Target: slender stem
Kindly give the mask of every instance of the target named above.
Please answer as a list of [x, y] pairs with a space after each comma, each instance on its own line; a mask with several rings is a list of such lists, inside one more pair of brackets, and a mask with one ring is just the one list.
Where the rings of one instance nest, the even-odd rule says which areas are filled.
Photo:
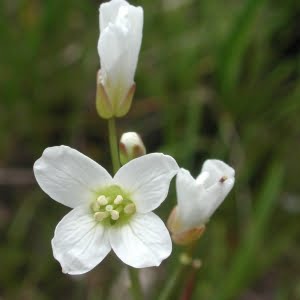
[[[116, 123], [114, 118], [108, 119], [109, 137], [110, 149], [113, 168], [114, 174], [118, 171], [121, 166], [119, 156], [118, 145], [118, 141], [116, 129]], [[143, 299], [138, 274], [138, 270], [130, 267], [129, 268], [128, 267], [131, 284], [131, 289], [132, 295], [134, 300], [139, 300]]]
[[115, 173], [116, 173], [120, 167], [121, 166], [120, 164], [118, 146], [118, 141], [117, 136], [115, 119], [113, 118], [112, 118], [108, 120], [109, 138], [110, 148], [112, 161], [114, 174]]
[[138, 270], [131, 267], [128, 267], [129, 274], [131, 283], [131, 287], [130, 287], [133, 298], [133, 299], [138, 300], [144, 299], [143, 298], [141, 288], [138, 275]]
[[[178, 263], [177, 265], [173, 271], [171, 276], [167, 279], [167, 281], [159, 295], [157, 299], [160, 300], [166, 300], [171, 299], [172, 293], [173, 293], [175, 288], [180, 282], [182, 278], [184, 273], [188, 268], [189, 266], [182, 263], [179, 257], [179, 255], [177, 259]], [[196, 242], [195, 242], [187, 246], [186, 247], [185, 252], [188, 256], [192, 258], [196, 247]]]
[[168, 279], [162, 290], [157, 299], [158, 300], [166, 300], [170, 299], [171, 296], [174, 291], [174, 289], [179, 282], [184, 270], [186, 266], [184, 266], [181, 262], [172, 273], [172, 274]]

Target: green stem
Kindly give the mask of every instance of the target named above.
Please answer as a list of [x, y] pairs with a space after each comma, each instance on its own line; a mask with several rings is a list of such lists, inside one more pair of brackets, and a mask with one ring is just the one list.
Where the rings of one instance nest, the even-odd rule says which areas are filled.
[[112, 118], [108, 120], [109, 137], [110, 149], [114, 173], [116, 173], [121, 166], [120, 164], [118, 146], [118, 141], [117, 136], [115, 119], [113, 118]]
[[179, 282], [180, 278], [182, 277], [183, 271], [184, 270], [186, 266], [181, 263], [180, 263], [172, 273], [172, 274], [168, 279], [157, 299], [158, 300], [166, 300], [170, 299], [171, 296], [174, 291], [174, 289]]
[[[118, 142], [117, 134], [116, 129], [116, 123], [114, 118], [108, 119], [109, 137], [110, 149], [114, 173], [115, 173], [119, 170], [121, 166], [119, 157]], [[138, 275], [138, 270], [137, 270], [133, 268], [129, 267], [129, 273], [131, 284], [131, 289], [132, 295], [134, 300], [139, 300], [143, 299]]]
[[130, 267], [128, 267], [129, 274], [131, 283], [131, 287], [130, 287], [133, 298], [133, 299], [138, 300], [144, 299], [143, 298], [141, 288], [138, 275], [138, 270]]
[[[172, 274], [168, 279], [157, 299], [160, 300], [166, 300], [171, 299], [172, 294], [173, 294], [175, 287], [179, 284], [181, 279], [182, 279], [184, 272], [188, 269], [188, 265], [182, 263], [179, 256], [177, 258], [178, 263], [174, 270], [173, 269]], [[196, 248], [197, 243], [193, 241], [193, 243], [187, 246], [185, 252], [189, 257], [193, 258], [193, 255]]]

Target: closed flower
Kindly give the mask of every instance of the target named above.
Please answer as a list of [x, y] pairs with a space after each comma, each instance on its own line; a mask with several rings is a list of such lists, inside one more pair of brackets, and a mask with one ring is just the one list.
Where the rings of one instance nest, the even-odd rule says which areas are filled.
[[190, 172], [184, 169], [180, 169], [177, 175], [176, 181], [177, 201], [177, 205], [173, 210], [168, 221], [168, 226], [172, 234], [173, 240], [179, 244], [187, 244], [199, 238], [202, 234], [205, 228], [205, 225], [233, 187], [235, 179], [235, 170], [220, 160], [206, 160], [198, 177], [195, 179], [191, 176]]
[[97, 97], [96, 102], [97, 110], [100, 116], [107, 119], [115, 116], [120, 117], [124, 116], [130, 108], [133, 95], [135, 91], [135, 86], [134, 77], [141, 45], [143, 24], [143, 9], [140, 7], [136, 7], [129, 4], [124, 0], [113, 0], [107, 3], [101, 4], [100, 9], [100, 35], [98, 43], [98, 51], [100, 58], [101, 68], [97, 76]]

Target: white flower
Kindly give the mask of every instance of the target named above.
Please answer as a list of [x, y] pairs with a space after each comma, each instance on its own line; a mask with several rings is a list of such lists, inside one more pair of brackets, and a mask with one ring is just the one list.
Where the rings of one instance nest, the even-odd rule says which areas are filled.
[[37, 181], [42, 189], [53, 199], [73, 209], [57, 225], [52, 243], [54, 257], [60, 262], [64, 273], [75, 274], [81, 274], [87, 272], [99, 264], [112, 249], [123, 262], [133, 267], [139, 268], [159, 265], [161, 261], [170, 255], [172, 246], [169, 234], [163, 222], [152, 211], [160, 205], [167, 195], [171, 179], [179, 170], [174, 158], [158, 153], [149, 154], [133, 160], [121, 168], [113, 178], [109, 174], [104, 168], [86, 156], [75, 150], [66, 146], [48, 147], [43, 153], [42, 157], [34, 163], [34, 173]]
[[143, 9], [140, 7], [135, 7], [129, 4], [124, 0], [113, 0], [107, 3], [101, 4], [100, 9], [100, 37], [98, 43], [98, 51], [100, 58], [101, 70], [98, 74], [98, 80], [99, 98], [97, 95], [97, 108], [100, 115], [105, 118], [109, 118], [113, 116], [119, 117], [124, 115], [128, 112], [135, 89], [134, 77], [141, 45], [143, 24]]
[[182, 168], [178, 172], [176, 180], [177, 201], [178, 205], [173, 211], [169, 219], [168, 225], [173, 234], [173, 237], [177, 238], [182, 241], [183, 245], [187, 241], [195, 239], [202, 234], [204, 230], [204, 226], [215, 211], [223, 201], [234, 185], [235, 177], [235, 170], [220, 160], [206, 160], [202, 168], [200, 175], [195, 179], [191, 176], [190, 172]]

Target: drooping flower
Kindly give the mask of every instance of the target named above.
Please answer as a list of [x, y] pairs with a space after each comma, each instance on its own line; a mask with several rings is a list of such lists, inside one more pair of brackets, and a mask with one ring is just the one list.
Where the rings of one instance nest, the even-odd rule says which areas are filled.
[[177, 201], [177, 205], [173, 210], [168, 221], [168, 227], [172, 233], [172, 237], [175, 242], [179, 244], [187, 244], [199, 238], [202, 234], [205, 228], [205, 225], [233, 187], [235, 179], [235, 170], [220, 160], [206, 160], [203, 165], [201, 172], [195, 180], [191, 175], [190, 172], [182, 168], [178, 172], [176, 180]]
[[52, 243], [54, 257], [60, 262], [64, 273], [75, 274], [81, 274], [87, 272], [99, 264], [112, 249], [124, 263], [137, 268], [153, 266], [157, 266], [170, 255], [172, 246], [168, 231], [160, 218], [151, 211], [157, 208], [163, 201], [167, 195], [171, 179], [178, 172], [178, 165], [172, 157], [158, 153], [149, 154], [133, 160], [121, 168], [113, 178], [104, 168], [86, 156], [75, 150], [66, 146], [57, 146], [46, 149], [34, 165], [34, 173], [37, 181], [42, 189], [52, 198], [58, 202], [73, 208], [57, 225]]
[[110, 118], [114, 116], [119, 117], [124, 116], [130, 108], [135, 89], [134, 77], [141, 45], [143, 24], [143, 8], [133, 6], [124, 0], [110, 0], [112, 1], [100, 5], [100, 35], [98, 43], [98, 51], [100, 59], [101, 68], [97, 76], [97, 96], [96, 105], [99, 115], [104, 118]]

